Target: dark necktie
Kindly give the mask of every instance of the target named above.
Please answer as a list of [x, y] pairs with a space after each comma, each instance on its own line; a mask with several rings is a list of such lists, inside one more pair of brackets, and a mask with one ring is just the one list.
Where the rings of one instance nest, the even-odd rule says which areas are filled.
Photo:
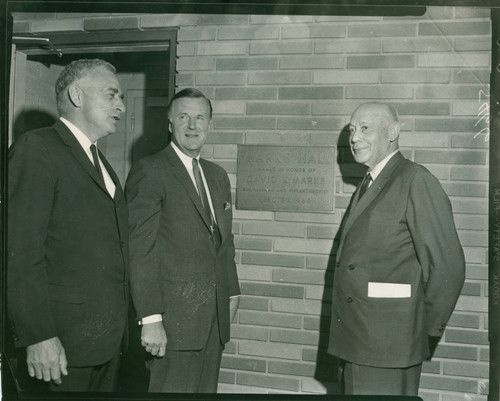
[[206, 215], [209, 219], [211, 226], [210, 226], [215, 243], [217, 248], [221, 245], [221, 239], [219, 230], [215, 221], [215, 219], [210, 209], [208, 198], [202, 178], [201, 173], [197, 159], [193, 158], [192, 163], [193, 171], [198, 191], [203, 208]]
[[90, 150], [92, 154], [94, 165], [101, 180], [104, 182], [104, 180], [100, 164], [97, 152], [97, 149], [95, 145], [93, 143], [90, 147]]
[[370, 183], [372, 179], [371, 174], [368, 172], [364, 177], [362, 182], [360, 186], [358, 200], [362, 197], [368, 188]]

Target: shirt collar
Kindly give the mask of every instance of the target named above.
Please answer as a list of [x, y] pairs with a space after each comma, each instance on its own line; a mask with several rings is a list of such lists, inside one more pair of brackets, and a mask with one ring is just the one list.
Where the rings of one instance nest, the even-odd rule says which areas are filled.
[[62, 117], [60, 117], [60, 119], [70, 130], [76, 138], [85, 151], [88, 153], [91, 145], [93, 144], [87, 136], [77, 127], [72, 123], [66, 119]]
[[[175, 143], [173, 140], [171, 143], [174, 150], [179, 157], [182, 162], [185, 166], [187, 168], [192, 171], [192, 162], [193, 158], [187, 155], [181, 151]], [[199, 161], [200, 156], [199, 155], [195, 158]]]
[[399, 150], [396, 150], [391, 153], [374, 167], [373, 169], [369, 171], [373, 181], [375, 180], [377, 176], [378, 176], [389, 161]]

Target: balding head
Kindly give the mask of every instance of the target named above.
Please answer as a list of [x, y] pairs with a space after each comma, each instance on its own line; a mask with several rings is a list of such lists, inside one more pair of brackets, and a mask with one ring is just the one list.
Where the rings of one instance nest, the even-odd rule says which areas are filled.
[[387, 122], [387, 124], [395, 123], [399, 123], [399, 117], [397, 112], [395, 108], [391, 105], [383, 103], [373, 102], [364, 103], [357, 107], [353, 114], [358, 113], [366, 113], [374, 116], [383, 121]]
[[389, 154], [398, 149], [398, 142], [400, 127], [397, 111], [391, 106], [383, 103], [370, 102], [360, 105], [354, 112], [351, 117], [350, 126], [350, 140], [351, 150], [356, 161], [365, 165], [372, 169]]

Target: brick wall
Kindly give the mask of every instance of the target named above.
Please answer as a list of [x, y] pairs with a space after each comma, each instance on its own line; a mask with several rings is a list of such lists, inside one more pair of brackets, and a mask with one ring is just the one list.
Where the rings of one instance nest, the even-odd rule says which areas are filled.
[[[346, 153], [345, 143], [339, 142], [340, 134], [354, 108], [365, 100], [380, 100], [396, 105], [403, 123], [400, 144], [405, 156], [428, 167], [439, 179], [450, 197], [467, 262], [466, 282], [457, 306], [433, 360], [424, 364], [420, 395], [427, 401], [485, 400], [488, 392], [487, 255], [488, 127], [487, 122], [491, 37], [490, 10], [478, 8], [429, 7], [424, 17], [370, 17], [170, 14], [166, 15], [16, 14], [15, 31], [36, 32], [130, 29], [161, 29], [178, 26], [177, 87], [196, 86], [213, 100], [215, 112], [212, 132], [203, 153], [204, 157], [214, 160], [228, 171], [234, 191], [236, 187], [237, 145], [244, 144], [309, 146], [335, 146], [340, 156]], [[220, 378], [220, 392], [293, 393], [321, 393], [337, 391], [335, 372], [336, 361], [325, 353], [326, 331], [330, 309], [331, 273], [328, 264], [333, 241], [343, 213], [355, 186], [347, 176], [358, 177], [362, 170], [351, 164], [341, 176], [339, 165], [335, 171], [335, 214], [247, 211], [235, 210], [233, 227], [242, 292], [240, 309], [232, 330], [232, 339], [224, 353]]]

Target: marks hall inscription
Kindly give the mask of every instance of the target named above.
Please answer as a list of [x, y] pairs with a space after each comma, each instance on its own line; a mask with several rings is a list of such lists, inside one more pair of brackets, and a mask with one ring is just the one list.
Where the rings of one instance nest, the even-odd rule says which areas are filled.
[[252, 210], [318, 212], [334, 213], [334, 179], [335, 149], [331, 147], [319, 147], [307, 146], [301, 147], [285, 146], [238, 145], [237, 172], [236, 205], [238, 209]]

